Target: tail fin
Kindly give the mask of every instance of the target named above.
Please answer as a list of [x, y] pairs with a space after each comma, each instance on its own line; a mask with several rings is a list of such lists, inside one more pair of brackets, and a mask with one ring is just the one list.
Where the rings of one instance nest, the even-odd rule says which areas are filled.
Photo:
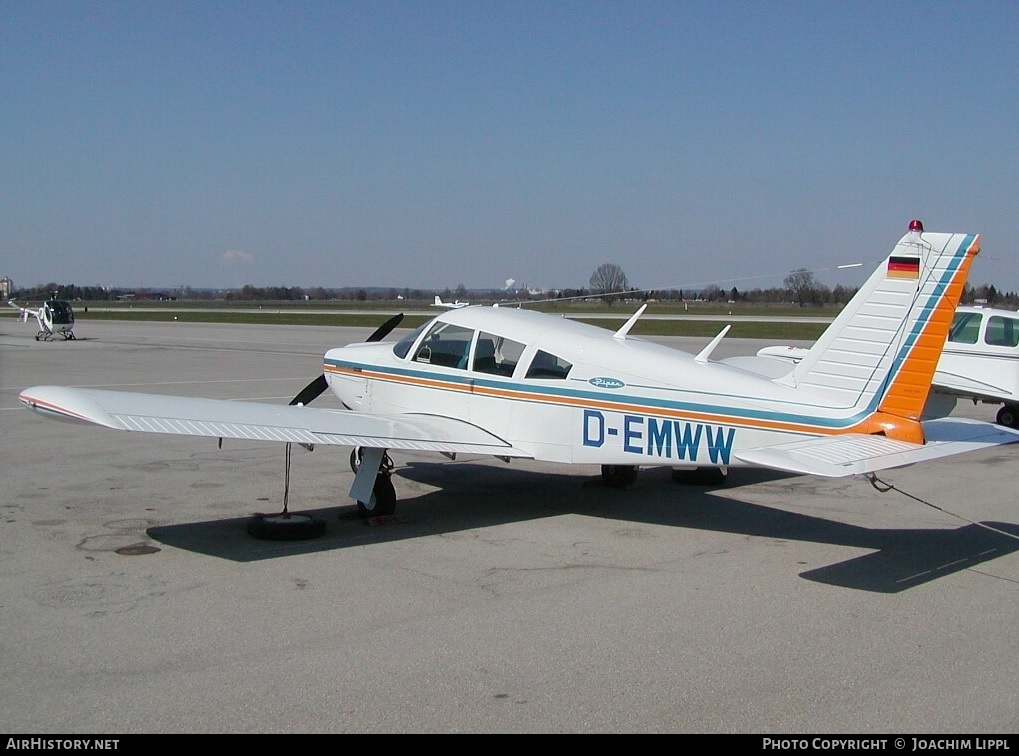
[[884, 425], [915, 426], [912, 435], [923, 434], [918, 425], [908, 421], [918, 422], [974, 256], [980, 251], [978, 234], [925, 233], [920, 221], [912, 221], [909, 229], [885, 260], [791, 372], [775, 381], [816, 392], [828, 406], [857, 409], [868, 414], [878, 413], [861, 431], [878, 433]]

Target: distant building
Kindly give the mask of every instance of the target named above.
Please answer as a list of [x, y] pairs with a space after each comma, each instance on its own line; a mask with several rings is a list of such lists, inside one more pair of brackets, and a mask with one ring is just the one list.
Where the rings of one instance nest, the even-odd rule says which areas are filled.
[[14, 290], [13, 280], [8, 277], [0, 277], [0, 294], [5, 300], [10, 298]]

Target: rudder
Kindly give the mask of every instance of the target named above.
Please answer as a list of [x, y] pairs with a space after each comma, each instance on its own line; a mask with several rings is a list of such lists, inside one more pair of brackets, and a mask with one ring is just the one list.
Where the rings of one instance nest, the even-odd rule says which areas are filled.
[[902, 237], [893, 250], [795, 368], [777, 381], [813, 392], [828, 406], [850, 408], [918, 422], [974, 256], [980, 251], [978, 234], [925, 233], [919, 221], [913, 221], [907, 234]]

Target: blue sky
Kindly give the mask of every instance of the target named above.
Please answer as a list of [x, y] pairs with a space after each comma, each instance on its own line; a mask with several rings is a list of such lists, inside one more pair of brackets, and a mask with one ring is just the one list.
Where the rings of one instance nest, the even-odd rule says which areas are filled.
[[1019, 251], [1013, 239], [1019, 195], [1019, 2], [527, 2], [274, 2], [214, 0], [170, 2], [0, 0], [0, 272], [21, 286], [50, 282], [127, 287], [356, 286], [499, 288], [509, 279], [530, 287], [579, 287], [602, 262], [618, 263], [636, 288], [717, 286], [744, 288], [777, 286], [791, 269], [810, 268], [822, 284], [859, 284], [867, 274], [837, 265], [881, 260], [916, 217], [930, 230], [982, 233], [984, 244], [969, 280], [1019, 291]]

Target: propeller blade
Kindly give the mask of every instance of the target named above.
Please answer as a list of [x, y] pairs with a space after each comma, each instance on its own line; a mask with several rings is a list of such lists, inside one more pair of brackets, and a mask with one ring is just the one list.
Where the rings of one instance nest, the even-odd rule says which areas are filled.
[[310, 383], [288, 404], [292, 405], [307, 405], [325, 391], [328, 386], [324, 373]]
[[366, 339], [366, 342], [375, 342], [382, 341], [402, 320], [404, 316], [403, 313], [399, 313], [384, 323]]
[[[312, 381], [296, 396], [290, 401], [289, 405], [307, 405], [321, 394], [329, 387], [324, 373]], [[403, 313], [399, 313], [385, 322], [369, 336], [366, 342], [378, 342], [385, 338], [403, 319]]]

